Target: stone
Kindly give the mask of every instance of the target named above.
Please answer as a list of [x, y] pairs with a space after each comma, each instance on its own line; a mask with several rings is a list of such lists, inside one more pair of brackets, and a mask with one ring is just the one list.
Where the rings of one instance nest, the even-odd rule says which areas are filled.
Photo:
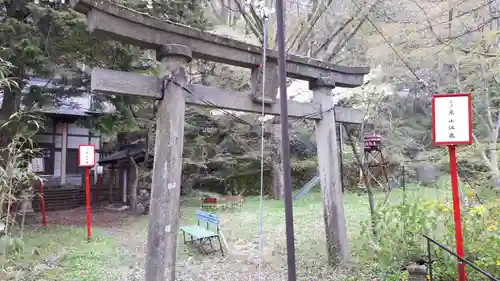
[[160, 47], [156, 52], [156, 57], [158, 61], [161, 61], [163, 57], [172, 56], [181, 56], [186, 58], [186, 62], [188, 63], [192, 61], [192, 50], [189, 48], [183, 45], [175, 44], [168, 44]]
[[426, 274], [427, 276], [427, 269], [425, 265], [412, 264], [407, 267], [407, 270], [409, 274], [408, 281], [427, 281]]
[[321, 77], [317, 79], [313, 80], [309, 82], [309, 89], [312, 90], [319, 88], [331, 88], [331, 89], [335, 88], [336, 84], [332, 77], [326, 76], [325, 77]]
[[[278, 66], [277, 62], [266, 62], [265, 69], [265, 78], [263, 75], [263, 71], [262, 66], [257, 67], [252, 69], [251, 73], [252, 95], [253, 100], [258, 103], [262, 103], [263, 100], [266, 105], [275, 104], [277, 100], [278, 80]], [[263, 89], [261, 84], [265, 82], [266, 83], [264, 97], [262, 91]]]

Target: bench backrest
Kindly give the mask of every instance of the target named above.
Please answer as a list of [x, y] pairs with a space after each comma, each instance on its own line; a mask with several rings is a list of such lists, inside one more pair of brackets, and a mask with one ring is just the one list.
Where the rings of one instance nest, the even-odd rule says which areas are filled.
[[217, 230], [218, 233], [220, 225], [220, 220], [218, 216], [214, 214], [206, 212], [199, 210], [197, 210], [196, 215], [197, 220], [199, 227], [201, 223], [204, 223], [206, 228], [208, 229], [212, 228], [209, 226], [211, 226]]
[[206, 198], [202, 199], [202, 202], [205, 203], [215, 203], [213, 204], [217, 203], [217, 199], [216, 198], [208, 197], [210, 198]]

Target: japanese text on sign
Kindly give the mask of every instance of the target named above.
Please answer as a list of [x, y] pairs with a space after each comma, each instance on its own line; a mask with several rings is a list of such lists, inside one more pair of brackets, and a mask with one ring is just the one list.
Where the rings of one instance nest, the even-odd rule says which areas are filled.
[[78, 156], [79, 163], [79, 167], [93, 167], [95, 164], [95, 147], [92, 145], [80, 145], [79, 148], [79, 158]]
[[453, 101], [451, 98], [449, 101], [449, 109], [448, 116], [449, 114], [448, 127], [448, 135], [450, 140], [454, 140], [455, 138], [455, 119], [454, 117], [455, 113], [453, 105]]
[[31, 164], [31, 168], [32, 172], [36, 173], [43, 172], [44, 172], [44, 158], [33, 158], [30, 164]]
[[470, 94], [459, 94], [453, 95], [437, 95], [433, 96], [433, 130], [434, 144], [450, 145], [457, 144], [467, 144], [471, 142], [471, 119]]

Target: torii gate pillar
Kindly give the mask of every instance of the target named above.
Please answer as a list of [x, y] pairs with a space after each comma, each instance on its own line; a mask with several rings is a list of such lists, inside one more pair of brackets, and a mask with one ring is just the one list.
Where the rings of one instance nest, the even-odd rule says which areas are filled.
[[313, 101], [321, 106], [323, 113], [322, 119], [316, 121], [316, 136], [319, 167], [320, 183], [323, 200], [325, 225], [326, 231], [326, 239], [329, 261], [333, 265], [338, 265], [347, 261], [349, 257], [347, 234], [345, 220], [344, 207], [339, 156], [340, 152], [337, 138], [334, 105], [331, 94], [332, 90], [335, 86], [335, 82], [329, 78], [320, 78], [309, 83], [309, 87], [313, 92]]
[[177, 239], [179, 224], [180, 191], [181, 185], [183, 143], [184, 139], [185, 97], [183, 88], [186, 83], [185, 65], [192, 60], [192, 50], [185, 46], [174, 44], [162, 46], [157, 52], [157, 58], [161, 63], [161, 72], [160, 77], [163, 81], [167, 78], [176, 82], [163, 82], [162, 92], [163, 96], [159, 103], [158, 109], [156, 130], [155, 153], [153, 172], [151, 200], [149, 218], [148, 239], [145, 272], [145, 280], [156, 281], [175, 280], [175, 262]]
[[[261, 113], [263, 107], [255, 101], [261, 96], [259, 92], [261, 77], [259, 67], [263, 62], [261, 47], [256, 46], [196, 29], [155, 18], [129, 9], [106, 0], [70, 0], [74, 9], [86, 15], [90, 32], [101, 38], [114, 39], [126, 44], [134, 45], [144, 49], [159, 50], [158, 55], [166, 72], [162, 75], [169, 75], [171, 80], [167, 86], [161, 87], [163, 80], [156, 77], [96, 68], [92, 72], [91, 86], [94, 93], [117, 94], [162, 99], [159, 110], [155, 157], [152, 202], [149, 227], [148, 258], [146, 262], [146, 276], [148, 281], [173, 281], [176, 238], [176, 232], [178, 228], [180, 176], [185, 104], [257, 113]], [[317, 120], [317, 133], [322, 191], [324, 195], [328, 248], [332, 262], [345, 260], [347, 253], [345, 226], [337, 150], [335, 128], [335, 122], [357, 124], [363, 123], [363, 112], [341, 107], [329, 110], [333, 103], [329, 97], [333, 86], [352, 88], [363, 85], [363, 78], [370, 70], [365, 67], [347, 67], [289, 54], [286, 58], [286, 76], [311, 82], [316, 102], [320, 102], [321, 108], [315, 103], [301, 103], [288, 101], [288, 116]], [[188, 90], [181, 93], [185, 84], [184, 65], [191, 58], [191, 53], [194, 58], [241, 67], [253, 70], [252, 92], [229, 91], [200, 85], [187, 85]], [[270, 93], [265, 93], [264, 101], [268, 106], [264, 107], [265, 114], [280, 115], [279, 101], [274, 102], [275, 92], [273, 87], [267, 87]], [[271, 74], [279, 56], [276, 51], [266, 50], [267, 74]], [[277, 75], [265, 80], [271, 84]]]

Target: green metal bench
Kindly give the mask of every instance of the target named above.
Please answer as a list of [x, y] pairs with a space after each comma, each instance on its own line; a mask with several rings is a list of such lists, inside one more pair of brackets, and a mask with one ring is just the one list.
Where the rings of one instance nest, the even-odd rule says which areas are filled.
[[[219, 244], [221, 253], [224, 257], [224, 253], [219, 232], [220, 230], [220, 220], [218, 216], [214, 214], [198, 210], [196, 213], [197, 225], [184, 226], [179, 229], [183, 232], [184, 244], [192, 244], [196, 246], [199, 251], [206, 254], [219, 251], [214, 248], [212, 239], [217, 239]], [[205, 246], [210, 246], [212, 250], [210, 252], [205, 249]], [[186, 239], [186, 235], [188, 235], [190, 239]]]

